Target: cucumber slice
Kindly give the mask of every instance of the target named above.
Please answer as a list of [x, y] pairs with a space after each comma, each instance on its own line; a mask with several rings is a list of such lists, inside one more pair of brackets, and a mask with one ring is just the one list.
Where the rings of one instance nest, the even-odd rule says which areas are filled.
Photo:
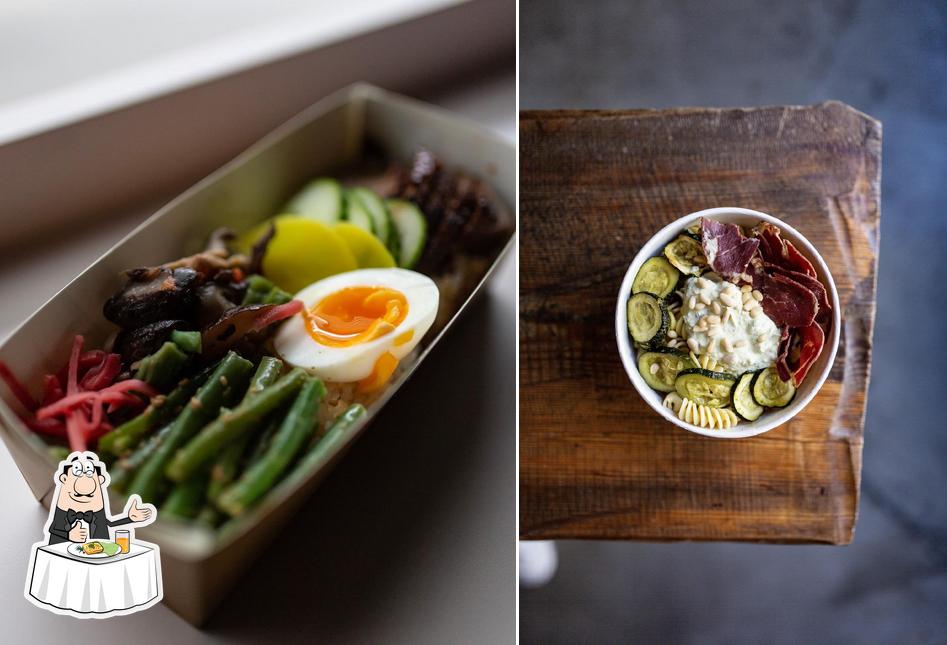
[[767, 407], [784, 407], [790, 403], [797, 391], [791, 381], [785, 382], [781, 380], [775, 368], [768, 367], [755, 375], [751, 385], [752, 397], [759, 405]]
[[627, 322], [630, 334], [634, 341], [641, 343], [648, 343], [657, 338], [663, 338], [669, 324], [669, 315], [665, 303], [653, 294], [642, 292], [630, 297], [627, 304]]
[[382, 243], [386, 245], [394, 257], [398, 256], [397, 251], [398, 237], [395, 232], [388, 209], [384, 201], [375, 193], [369, 189], [362, 187], [357, 187], [350, 190], [350, 202], [357, 201], [372, 220], [373, 231], [375, 235]]
[[345, 219], [354, 225], [370, 233], [375, 233], [372, 218], [364, 204], [351, 189], [345, 192], [346, 204]]
[[746, 372], [738, 378], [733, 387], [731, 394], [734, 409], [739, 416], [747, 421], [754, 421], [760, 417], [765, 410], [753, 397], [751, 389], [751, 385], [756, 375], [756, 372]]
[[671, 392], [675, 390], [675, 379], [682, 370], [695, 368], [696, 366], [688, 354], [669, 348], [663, 348], [641, 353], [638, 358], [638, 367], [641, 375], [650, 387], [661, 392]]
[[341, 186], [336, 180], [328, 178], [320, 178], [310, 182], [299, 191], [288, 203], [283, 210], [283, 214], [295, 214], [330, 225], [344, 218], [345, 208], [344, 192]]
[[673, 291], [681, 275], [682, 274], [663, 257], [652, 257], [644, 263], [634, 279], [632, 293], [648, 292], [663, 298]]
[[417, 206], [409, 201], [397, 199], [387, 199], [385, 203], [389, 211], [398, 241], [398, 253], [395, 257], [399, 267], [412, 269], [420, 259], [426, 242], [427, 228], [426, 218]]
[[696, 403], [713, 407], [724, 407], [729, 404], [731, 391], [735, 377], [729, 374], [696, 368], [681, 371], [675, 381], [675, 389], [681, 397], [686, 398]]
[[665, 246], [664, 253], [670, 263], [684, 274], [698, 276], [707, 264], [707, 259], [703, 252], [703, 248], [700, 242], [687, 235], [680, 235], [673, 241]]

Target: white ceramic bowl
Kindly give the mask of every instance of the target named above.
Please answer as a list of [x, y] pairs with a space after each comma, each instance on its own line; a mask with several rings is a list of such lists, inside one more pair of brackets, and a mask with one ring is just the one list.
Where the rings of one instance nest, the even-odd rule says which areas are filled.
[[[661, 229], [642, 247], [631, 263], [622, 282], [616, 303], [615, 328], [618, 347], [624, 368], [638, 392], [650, 407], [669, 422], [691, 432], [711, 437], [733, 439], [759, 435], [787, 422], [807, 406], [825, 381], [834, 362], [838, 346], [841, 322], [840, 307], [836, 286], [825, 262], [813, 245], [790, 225], [768, 214], [743, 208], [719, 207], [692, 213], [680, 218]], [[822, 283], [827, 287], [833, 310], [833, 323], [822, 352], [798, 390], [792, 402], [784, 408], [768, 410], [754, 422], [741, 421], [734, 429], [712, 429], [702, 428], [679, 420], [673, 412], [663, 406], [664, 394], [651, 388], [640, 375], [637, 367], [636, 350], [633, 346], [627, 328], [627, 301], [631, 295], [633, 280], [646, 259], [662, 254], [664, 246], [678, 236], [685, 228], [698, 221], [701, 216], [750, 227], [762, 220], [778, 226], [784, 239], [791, 241], [812, 263]]]

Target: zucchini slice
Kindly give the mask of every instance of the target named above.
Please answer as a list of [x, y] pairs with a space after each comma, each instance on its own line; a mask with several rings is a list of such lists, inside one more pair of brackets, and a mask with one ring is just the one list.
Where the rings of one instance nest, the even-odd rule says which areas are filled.
[[746, 372], [738, 378], [734, 384], [731, 394], [734, 409], [739, 416], [747, 421], [754, 421], [760, 417], [765, 410], [753, 397], [751, 389], [751, 385], [756, 375], [756, 372]]
[[675, 390], [675, 381], [679, 373], [683, 370], [697, 367], [689, 355], [671, 348], [658, 348], [653, 350], [640, 353], [638, 357], [638, 368], [641, 375], [650, 387], [661, 392], [671, 392]]
[[283, 209], [283, 213], [300, 215], [330, 225], [343, 219], [345, 212], [345, 196], [341, 185], [336, 180], [328, 178], [320, 178], [312, 181], [302, 188], [289, 202]]
[[665, 246], [664, 253], [670, 263], [684, 274], [698, 276], [707, 265], [707, 259], [703, 252], [703, 248], [700, 242], [687, 235], [680, 235], [673, 241]]
[[633, 293], [647, 292], [663, 298], [673, 291], [681, 275], [679, 271], [663, 257], [653, 257], [645, 262], [635, 277], [632, 288]]
[[389, 212], [382, 198], [368, 188], [356, 187], [349, 190], [349, 202], [358, 201], [363, 209], [371, 218], [375, 236], [387, 247], [394, 257], [398, 257], [397, 248], [398, 237], [395, 233]]
[[389, 199], [384, 202], [389, 210], [398, 240], [398, 253], [395, 257], [399, 267], [412, 269], [420, 259], [426, 242], [427, 232], [427, 222], [422, 212], [414, 203], [399, 199]]
[[729, 374], [696, 368], [681, 370], [675, 381], [675, 389], [679, 395], [696, 403], [718, 408], [727, 406], [730, 401], [730, 395], [735, 377]]
[[346, 205], [345, 219], [354, 225], [370, 233], [374, 233], [373, 220], [362, 200], [351, 190], [345, 191]]
[[690, 237], [700, 242], [701, 240], [701, 225], [699, 220], [693, 224], [685, 229], [685, 234]]
[[768, 367], [755, 375], [751, 385], [751, 390], [753, 398], [759, 405], [767, 407], [784, 407], [790, 403], [797, 391], [791, 381], [787, 382], [782, 381], [774, 367]]
[[627, 304], [627, 322], [630, 333], [634, 341], [641, 343], [649, 343], [654, 339], [663, 339], [669, 324], [669, 315], [666, 305], [663, 300], [650, 293], [643, 292], [632, 295]]

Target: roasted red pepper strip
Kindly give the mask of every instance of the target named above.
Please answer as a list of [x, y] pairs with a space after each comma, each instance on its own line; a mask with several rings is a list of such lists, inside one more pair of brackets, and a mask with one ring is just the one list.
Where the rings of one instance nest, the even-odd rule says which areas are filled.
[[798, 387], [803, 381], [812, 365], [821, 353], [824, 345], [825, 335], [822, 329], [817, 323], [814, 322], [806, 327], [798, 330], [800, 337], [800, 352], [798, 365], [793, 368], [793, 382]]

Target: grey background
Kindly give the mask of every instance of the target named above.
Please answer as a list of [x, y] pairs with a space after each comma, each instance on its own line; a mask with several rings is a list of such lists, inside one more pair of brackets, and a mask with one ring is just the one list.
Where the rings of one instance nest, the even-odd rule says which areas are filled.
[[[388, 405], [295, 518], [235, 586], [203, 630], [191, 626], [161, 604], [138, 614], [102, 620], [78, 620], [45, 612], [24, 600], [23, 590], [30, 545], [40, 539], [48, 513], [34, 499], [5, 447], [0, 449], [0, 526], [4, 547], [0, 563], [0, 643], [126, 643], [130, 644], [251, 643], [506, 643], [515, 637], [515, 328], [516, 312], [514, 255], [507, 254], [483, 298], [457, 325]], [[67, 234], [24, 246], [21, 252], [0, 254], [0, 336], [5, 334], [161, 204], [142, 204], [113, 218], [72, 227]], [[430, 88], [417, 96], [479, 122], [512, 141], [515, 135], [515, 76], [512, 64], [457, 76], [454, 86]]]
[[866, 424], [861, 504], [854, 542], [849, 547], [568, 542], [559, 542], [560, 570], [550, 584], [538, 590], [521, 590], [520, 623], [523, 643], [947, 643], [947, 454], [945, 302], [938, 280], [947, 265], [947, 57], [947, 4], [940, 2], [882, 2], [878, 0], [836, 0], [819, 2], [669, 1], [621, 1], [521, 0], [521, 108], [597, 108], [803, 104], [839, 99], [883, 121], [882, 233], [873, 365]]

